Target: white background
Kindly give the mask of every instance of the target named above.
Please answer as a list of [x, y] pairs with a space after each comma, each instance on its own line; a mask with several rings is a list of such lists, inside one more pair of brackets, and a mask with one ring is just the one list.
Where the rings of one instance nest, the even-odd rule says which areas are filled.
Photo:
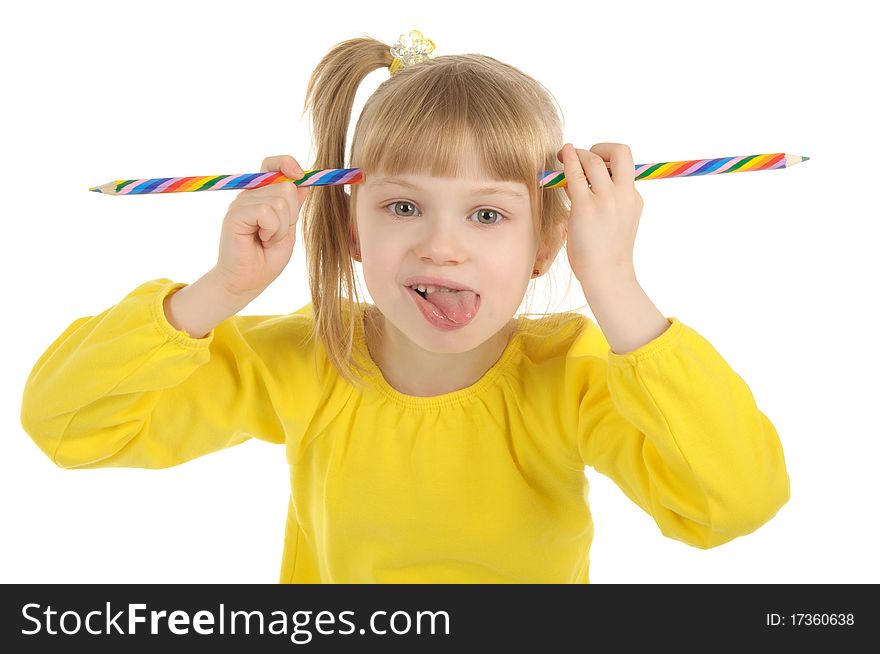
[[[86, 189], [115, 179], [255, 172], [266, 155], [291, 154], [306, 168], [312, 165], [307, 118], [300, 120], [307, 79], [321, 57], [339, 41], [367, 34], [391, 44], [402, 33], [417, 28], [437, 43], [437, 54], [479, 52], [512, 64], [545, 84], [563, 107], [565, 139], [586, 150], [597, 142], [626, 142], [639, 163], [779, 152], [807, 155], [811, 160], [787, 170], [638, 182], [645, 201], [634, 257], [640, 284], [665, 316], [675, 316], [707, 338], [748, 385], [781, 436], [793, 494], [775, 518], [754, 533], [707, 551], [663, 537], [653, 520], [606, 478], [587, 468], [596, 528], [590, 568], [592, 583], [673, 582], [880, 582], [877, 559], [877, 320], [877, 58], [870, 3], [700, 2], [436, 3], [333, 3], [334, 9], [297, 2], [154, 2], [14, 3], [5, 9], [0, 44], [3, 65], [2, 158], [4, 312], [0, 457], [3, 538], [0, 577], [5, 582], [277, 582], [289, 490], [284, 448], [255, 440], [165, 471], [122, 469], [65, 471], [54, 466], [23, 431], [19, 419], [24, 383], [38, 357], [74, 319], [98, 314], [145, 281], [162, 277], [192, 283], [215, 264], [222, 217], [236, 193], [212, 192], [115, 198]], [[244, 314], [286, 314], [309, 301], [301, 239], [285, 272]], [[553, 293], [555, 310], [580, 307], [585, 301], [576, 279], [565, 295], [569, 269], [564, 250], [538, 294]], [[352, 126], [365, 100], [389, 74], [384, 68], [364, 80], [352, 117]]]

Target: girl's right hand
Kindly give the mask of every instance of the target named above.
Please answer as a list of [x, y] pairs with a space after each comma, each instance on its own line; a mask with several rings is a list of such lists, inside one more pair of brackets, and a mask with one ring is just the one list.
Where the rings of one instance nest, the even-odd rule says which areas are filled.
[[[222, 226], [218, 260], [215, 269], [228, 292], [233, 295], [256, 297], [277, 278], [290, 260], [296, 239], [296, 226], [300, 209], [312, 187], [301, 188], [290, 182], [282, 182], [240, 192], [228, 209]], [[293, 179], [300, 179], [304, 172], [295, 159], [287, 154], [265, 158], [260, 172], [278, 171]]]

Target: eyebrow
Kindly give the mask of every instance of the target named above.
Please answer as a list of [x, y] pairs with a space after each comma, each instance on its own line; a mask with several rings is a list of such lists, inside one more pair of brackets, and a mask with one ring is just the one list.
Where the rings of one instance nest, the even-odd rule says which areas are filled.
[[[491, 185], [474, 188], [470, 190], [471, 195], [485, 195], [489, 194], [504, 195], [517, 199], [524, 199], [527, 194], [521, 191], [516, 191], [506, 188]], [[378, 178], [370, 181], [370, 186], [393, 185], [397, 185], [409, 188], [416, 191], [423, 190], [419, 186], [398, 177], [387, 177], [385, 178]]]

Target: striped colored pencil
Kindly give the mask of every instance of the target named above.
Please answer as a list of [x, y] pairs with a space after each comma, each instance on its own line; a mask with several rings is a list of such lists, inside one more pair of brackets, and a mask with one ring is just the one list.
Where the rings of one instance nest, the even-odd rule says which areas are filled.
[[[88, 190], [111, 195], [128, 195], [219, 190], [243, 190], [257, 188], [271, 184], [291, 181], [298, 186], [354, 185], [364, 182], [363, 170], [359, 168], [305, 170], [302, 178], [293, 180], [278, 172], [267, 172], [206, 176], [117, 180]], [[785, 168], [810, 159], [809, 157], [779, 153], [680, 161], [635, 165], [635, 181], [643, 180], [769, 170]], [[563, 171], [556, 170], [539, 173], [539, 185], [544, 188], [555, 188], [567, 186]]]

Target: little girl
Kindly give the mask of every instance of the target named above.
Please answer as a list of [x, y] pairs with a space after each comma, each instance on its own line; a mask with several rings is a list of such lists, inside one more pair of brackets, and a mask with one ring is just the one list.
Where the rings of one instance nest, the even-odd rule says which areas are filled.
[[[589, 151], [564, 146], [560, 120], [544, 87], [517, 69], [480, 54], [428, 57], [433, 44], [414, 31], [393, 48], [369, 37], [341, 42], [323, 58], [309, 80], [305, 108], [311, 106], [317, 153], [314, 168], [342, 168], [352, 105], [360, 82], [375, 69], [389, 66], [391, 75], [366, 102], [353, 136], [349, 166], [364, 169], [363, 184], [312, 188], [283, 183], [239, 193], [225, 216], [217, 265], [192, 285], [159, 279], [143, 283], [105, 312], [74, 321], [38, 360], [26, 383], [21, 414], [23, 427], [47, 456], [61, 468], [171, 467], [254, 438], [284, 445], [292, 482], [280, 579], [283, 583], [588, 583], [592, 528], [585, 465], [611, 478], [632, 501], [653, 517], [663, 534], [698, 548], [712, 548], [753, 531], [773, 517], [789, 497], [789, 481], [779, 436], [740, 377], [700, 334], [674, 317], [664, 318], [637, 283], [631, 254], [643, 201], [634, 188], [634, 160], [625, 144], [598, 144]], [[599, 325], [574, 311], [529, 318], [516, 314], [531, 280], [545, 273], [566, 240], [568, 260]], [[290, 315], [237, 316], [281, 273], [291, 257], [301, 207], [312, 302]], [[261, 169], [300, 179], [304, 172], [292, 156], [266, 158]], [[536, 173], [558, 168], [561, 161], [568, 186], [543, 190]], [[375, 305], [363, 303], [357, 293], [353, 260], [359, 262]]]

